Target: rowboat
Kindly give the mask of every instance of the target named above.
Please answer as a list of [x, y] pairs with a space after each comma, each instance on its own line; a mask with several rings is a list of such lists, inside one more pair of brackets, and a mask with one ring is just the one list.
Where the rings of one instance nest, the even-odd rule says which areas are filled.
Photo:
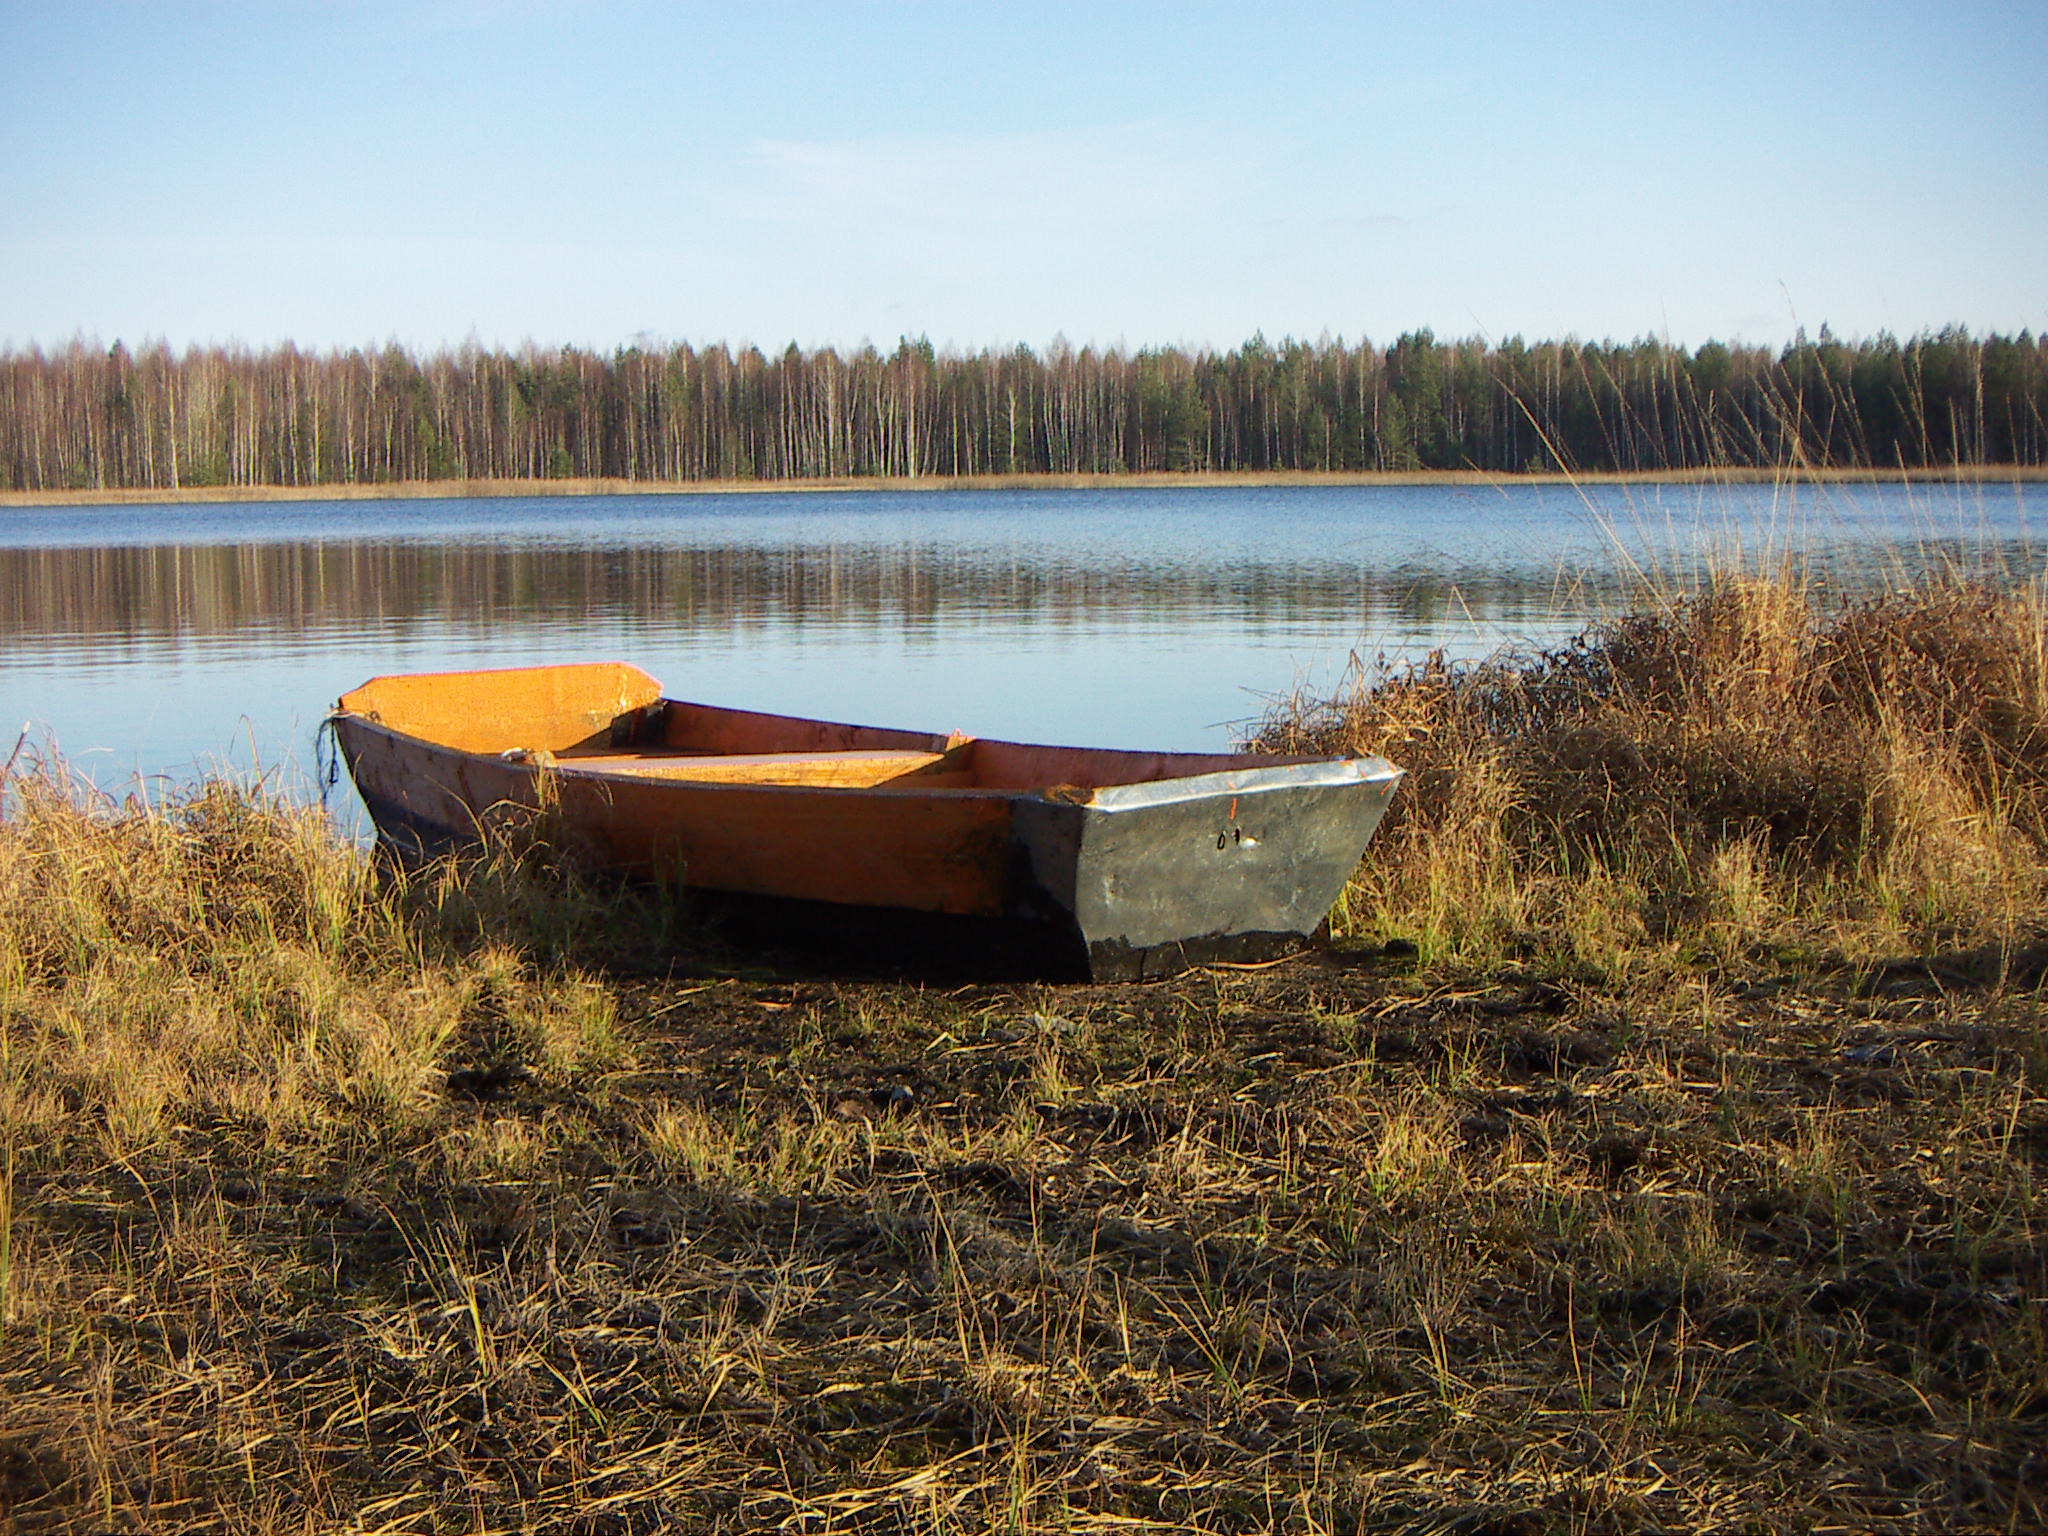
[[656, 679], [630, 664], [604, 663], [376, 677], [340, 698], [329, 722], [380, 838], [407, 857], [431, 856], [477, 840], [505, 811], [543, 813], [560, 847], [590, 866], [648, 875], [711, 891], [1025, 923], [1057, 934], [1097, 980], [1147, 978], [1208, 961], [1262, 959], [1301, 946], [1329, 913], [1385, 812], [1402, 772], [1381, 758], [1144, 752], [1030, 744], [825, 722], [668, 699]]

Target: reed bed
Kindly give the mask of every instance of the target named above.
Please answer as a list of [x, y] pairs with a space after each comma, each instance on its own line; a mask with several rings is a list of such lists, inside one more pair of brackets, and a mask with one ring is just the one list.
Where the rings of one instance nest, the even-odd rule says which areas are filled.
[[2042, 1021], [2039, 599], [1950, 587], [1828, 610], [1744, 585], [1618, 623], [1555, 655], [1461, 670], [1433, 663], [1268, 728], [1269, 742], [1384, 745], [1417, 773], [1333, 948], [1281, 964], [1134, 986], [966, 985], [821, 975], [798, 957], [732, 953], [661, 892], [602, 890], [524, 850], [408, 874], [384, 869], [276, 795], [217, 782], [154, 806], [94, 797], [48, 769], [12, 777], [0, 837], [0, 1532], [1286, 1531], [2029, 1530], [2048, 1524], [2048, 1311], [2039, 1168], [2048, 1151], [2048, 1032]]
[[1787, 577], [1723, 577], [1688, 595], [1665, 595], [1552, 651], [1359, 670], [1334, 699], [1286, 701], [1257, 730], [1257, 744], [1279, 751], [1383, 750], [1411, 773], [1339, 920], [1346, 934], [1409, 938], [1433, 953], [1483, 960], [1511, 956], [1625, 969], [1717, 958], [1734, 965], [1823, 956], [1852, 959], [2028, 944], [2039, 936], [2048, 884], [2048, 591], [1935, 579], [1864, 598], [1834, 598]]

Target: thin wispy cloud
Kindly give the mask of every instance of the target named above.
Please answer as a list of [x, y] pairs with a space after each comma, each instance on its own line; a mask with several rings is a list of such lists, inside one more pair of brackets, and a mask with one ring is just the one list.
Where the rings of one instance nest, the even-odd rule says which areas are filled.
[[899, 222], [931, 227], [1120, 224], [1212, 216], [1228, 203], [1227, 185], [1241, 158], [1208, 145], [1196, 146], [1156, 125], [1122, 126], [976, 136], [816, 141], [763, 139], [751, 146], [747, 167], [759, 180], [739, 210], [763, 219], [800, 222], [831, 216], [862, 223]]

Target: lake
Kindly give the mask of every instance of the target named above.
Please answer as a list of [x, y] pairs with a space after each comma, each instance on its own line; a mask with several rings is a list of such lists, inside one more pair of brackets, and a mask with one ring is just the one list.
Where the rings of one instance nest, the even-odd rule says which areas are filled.
[[0, 755], [23, 726], [105, 787], [256, 765], [308, 783], [316, 726], [334, 697], [374, 673], [619, 658], [646, 666], [679, 698], [837, 719], [1092, 745], [1215, 748], [1294, 687], [1329, 688], [1352, 662], [1555, 642], [1624, 602], [1633, 571], [1683, 586], [1712, 564], [1795, 560], [1831, 584], [1855, 590], [1936, 564], [2016, 579], [2040, 572], [2025, 486], [1520, 486], [778, 493], [0, 509]]

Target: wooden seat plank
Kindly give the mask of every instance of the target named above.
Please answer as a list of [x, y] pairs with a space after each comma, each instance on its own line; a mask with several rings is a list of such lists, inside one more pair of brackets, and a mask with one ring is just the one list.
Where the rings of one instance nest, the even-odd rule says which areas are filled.
[[851, 750], [843, 751], [694, 756], [662, 753], [636, 753], [581, 756], [559, 760], [560, 769], [624, 776], [718, 783], [794, 784], [851, 787], [871, 787], [943, 762], [944, 753], [895, 750]]

